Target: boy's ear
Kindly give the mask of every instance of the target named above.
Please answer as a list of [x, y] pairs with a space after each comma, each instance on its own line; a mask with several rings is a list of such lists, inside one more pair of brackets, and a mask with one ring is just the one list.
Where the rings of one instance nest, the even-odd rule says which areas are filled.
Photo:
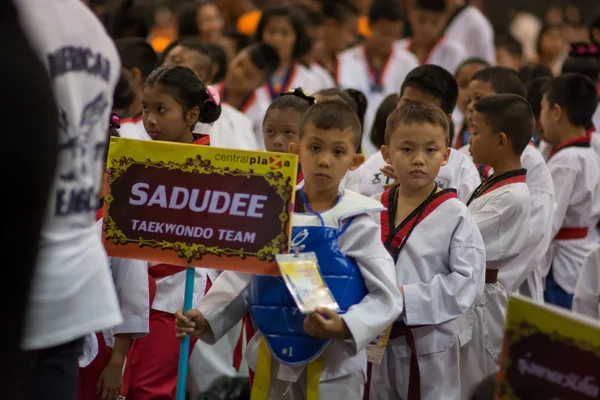
[[441, 164], [441, 166], [444, 166], [448, 164], [450, 153], [451, 152], [450, 147], [447, 147], [444, 153], [444, 159]]
[[136, 87], [142, 87], [144, 82], [143, 75], [140, 69], [136, 67], [134, 67], [129, 70], [131, 74]]
[[290, 142], [288, 147], [289, 153], [299, 155], [299, 144], [295, 142]]
[[193, 126], [198, 121], [199, 117], [199, 109], [196, 105], [186, 113], [185, 119], [186, 125]]
[[385, 145], [383, 145], [380, 150], [384, 159], [384, 160], [387, 164], [391, 164], [390, 152], [388, 147]]
[[353, 156], [352, 164], [349, 169], [351, 171], [353, 171], [357, 169], [365, 162], [365, 158], [364, 154], [355, 153]]
[[503, 132], [500, 132], [498, 135], [498, 145], [501, 146], [508, 146], [510, 143], [508, 136]]
[[559, 121], [564, 117], [562, 116], [566, 116], [561, 106], [556, 103], [554, 104], [553, 104], [551, 108], [551, 112], [555, 115], [556, 120]]

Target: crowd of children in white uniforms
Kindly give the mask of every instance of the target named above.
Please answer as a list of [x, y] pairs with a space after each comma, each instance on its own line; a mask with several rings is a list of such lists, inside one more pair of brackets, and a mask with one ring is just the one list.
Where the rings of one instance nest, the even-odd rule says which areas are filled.
[[[202, 371], [212, 368], [231, 375], [249, 375], [255, 399], [469, 399], [477, 384], [498, 371], [508, 296], [514, 293], [600, 318], [600, 136], [592, 123], [599, 107], [597, 81], [569, 70], [559, 76], [527, 81], [511, 68], [495, 66], [490, 25], [476, 8], [453, 1], [415, 0], [409, 19], [414, 34], [400, 41], [404, 18], [400, 4], [392, 0], [373, 0], [369, 15], [371, 36], [351, 47], [329, 42], [329, 48], [341, 47], [332, 60], [310, 57], [320, 26], [334, 31], [359, 14], [350, 1], [341, 0], [318, 11], [295, 5], [277, 5], [264, 9], [256, 31], [256, 42], [235, 54], [221, 78], [212, 65], [215, 56], [203, 45], [185, 41], [185, 57], [158, 56], [144, 39], [126, 38], [110, 43], [103, 31], [88, 45], [110, 60], [106, 79], [88, 86], [68, 80], [56, 84], [104, 93], [105, 100], [91, 99], [103, 122], [87, 121], [99, 139], [102, 130], [126, 139], [166, 141], [236, 149], [297, 154], [300, 161], [292, 233], [305, 228], [334, 231], [336, 260], [323, 269], [325, 277], [359, 277], [354, 296], [336, 292], [336, 301], [347, 306], [340, 315], [324, 308], [307, 315], [301, 328], [284, 334], [286, 343], [304, 350], [303, 343], [327, 343], [319, 352], [291, 360], [278, 353], [274, 336], [283, 334], [266, 321], [259, 289], [281, 290], [281, 279], [197, 268], [193, 310], [182, 314], [185, 275], [182, 267], [136, 260], [108, 259], [114, 284], [109, 284], [105, 254], [100, 248], [101, 211], [96, 226], [75, 219], [67, 230], [47, 231], [46, 241], [82, 241], [76, 258], [57, 247], [50, 251], [45, 264], [71, 268], [62, 258], [95, 265], [73, 287], [93, 295], [92, 280], [101, 280], [103, 305], [91, 304], [89, 323], [76, 331], [64, 333], [64, 320], [54, 317], [63, 306], [59, 297], [48, 303], [33, 298], [28, 334], [23, 345], [28, 350], [86, 337], [79, 362], [78, 399], [173, 399], [177, 377], [179, 338], [192, 335], [191, 375], [200, 374], [193, 391], [207, 390], [215, 377]], [[101, 194], [91, 174], [100, 175], [100, 161], [69, 179], [67, 158], [58, 172], [65, 188], [79, 180]], [[367, 365], [366, 345], [391, 325], [391, 337], [380, 365]], [[48, 35], [31, 27], [43, 52], [53, 52], [73, 39]], [[64, 102], [65, 118], [84, 120], [79, 111], [69, 109], [70, 100]], [[26, 10], [23, 17], [32, 26], [43, 14]], [[58, 291], [68, 292], [42, 270], [41, 275]], [[299, 312], [283, 295], [279, 308]], [[57, 189], [54, 210], [60, 218], [61, 191]]]

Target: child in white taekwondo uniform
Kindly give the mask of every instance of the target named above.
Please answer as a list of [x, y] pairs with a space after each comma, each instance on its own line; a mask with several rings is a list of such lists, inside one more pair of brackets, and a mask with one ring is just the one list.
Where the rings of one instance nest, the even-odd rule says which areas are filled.
[[415, 54], [421, 65], [428, 64], [433, 64], [442, 67], [454, 75], [458, 66], [467, 59], [467, 53], [461, 42], [457, 43], [443, 36], [443, 32], [446, 20], [446, 5], [444, 1], [436, 0], [415, 0], [409, 16], [412, 32], [411, 36], [407, 38], [399, 40], [396, 45]]
[[[368, 99], [368, 105], [363, 128], [363, 132], [370, 132], [376, 112], [380, 104], [386, 96], [397, 91], [410, 71], [419, 65], [417, 58], [409, 52], [401, 48], [394, 46], [394, 40], [401, 35], [403, 23], [402, 11], [398, 2], [385, 0], [374, 2], [370, 10], [369, 21], [372, 34], [364, 43], [351, 48], [338, 55], [338, 83], [341, 89], [357, 89], [366, 95]], [[364, 156], [369, 157], [379, 151], [368, 139], [368, 135], [364, 135], [362, 142]]]
[[595, 319], [600, 319], [600, 246], [598, 246], [587, 256], [583, 264], [575, 290], [573, 302], [573, 311], [583, 314]]
[[551, 81], [543, 97], [540, 118], [544, 131], [545, 139], [553, 148], [549, 156], [548, 163], [556, 193], [556, 208], [552, 218], [552, 243], [545, 259], [546, 277], [545, 301], [571, 310], [574, 291], [584, 259], [596, 245], [589, 234], [590, 227], [596, 224], [600, 216], [600, 158], [591, 147], [591, 136], [585, 131], [597, 104], [597, 90], [590, 78], [577, 74], [565, 74]]
[[376, 217], [382, 228], [382, 240], [396, 261], [396, 277], [404, 302], [404, 312], [393, 324], [389, 343], [381, 365], [373, 365], [370, 395], [372, 400], [460, 399], [459, 336], [458, 318], [466, 312], [482, 290], [485, 265], [484, 243], [478, 229], [465, 204], [458, 200], [454, 189], [443, 189], [434, 181], [441, 166], [448, 162], [449, 150], [448, 146], [449, 124], [446, 113], [434, 105], [425, 103], [410, 103], [397, 109], [390, 115], [386, 129], [386, 144], [382, 149], [386, 162], [393, 164], [400, 184], [377, 196], [388, 209]]
[[461, 383], [464, 399], [468, 399], [475, 386], [486, 377], [497, 371], [503, 335], [508, 299], [504, 288], [497, 281], [498, 271], [523, 251], [527, 240], [530, 210], [530, 199], [529, 190], [525, 182], [526, 173], [521, 164], [521, 154], [531, 140], [534, 127], [533, 111], [524, 98], [513, 93], [485, 97], [472, 105], [470, 148], [475, 162], [491, 166], [495, 173], [476, 189], [467, 205], [482, 235], [486, 253], [486, 267], [484, 292], [462, 320], [464, 331], [471, 334], [461, 345]]
[[[431, 103], [441, 108], [451, 121], [452, 115], [458, 96], [458, 87], [455, 79], [449, 72], [436, 65], [423, 65], [416, 68], [407, 75], [400, 92], [399, 106], [416, 102]], [[447, 163], [440, 168], [436, 181], [440, 187], [455, 189], [460, 200], [466, 203], [470, 195], [481, 182], [477, 169], [470, 158], [465, 154], [450, 148]], [[382, 169], [387, 166], [380, 151], [369, 158], [365, 164], [360, 168], [360, 194], [372, 196], [383, 192], [387, 178], [374, 179], [377, 174], [383, 175]]]
[[448, 39], [460, 44], [464, 45], [467, 53], [467, 58], [480, 58], [486, 60], [491, 66], [496, 64], [494, 41], [494, 31], [492, 25], [482, 12], [477, 8], [471, 5], [467, 5], [464, 0], [446, 0], [448, 13], [448, 21], [443, 35]]
[[[526, 171], [526, 182], [529, 189], [531, 201], [528, 232], [526, 247], [520, 252], [519, 256], [511, 260], [499, 271], [498, 280], [509, 294], [515, 292], [524, 285], [530, 288], [529, 293], [535, 301], [542, 301], [543, 284], [541, 268], [542, 258], [546, 254], [551, 238], [551, 223], [554, 207], [554, 187], [549, 169], [540, 151], [531, 142], [523, 151], [521, 155], [521, 164]], [[484, 97], [497, 94], [514, 94], [526, 98], [527, 90], [519, 76], [514, 70], [504, 67], [489, 67], [475, 73], [468, 87], [468, 109], [472, 109], [475, 102]], [[493, 169], [486, 165], [491, 174]], [[470, 149], [470, 144], [462, 148]]]
[[[228, 114], [237, 117], [235, 121], [245, 120], [237, 114], [227, 110], [232, 107], [249, 119], [252, 126], [252, 131], [260, 149], [265, 149], [262, 140], [262, 125], [265, 113], [272, 100], [263, 92], [256, 91], [265, 85], [269, 78], [277, 69], [279, 65], [279, 55], [273, 47], [263, 43], [258, 43], [245, 48], [234, 57], [230, 64], [224, 81], [217, 86], [223, 106], [224, 115], [215, 124], [219, 124], [221, 119]], [[244, 122], [242, 127], [241, 122], [223, 130], [230, 137], [239, 130], [246, 131], [248, 122]], [[254, 149], [247, 147], [239, 147], [246, 149]], [[213, 133], [209, 131], [204, 133]]]
[[[221, 274], [205, 298], [184, 316], [180, 310], [177, 314], [178, 337], [191, 333], [210, 343], [215, 342], [249, 311], [258, 330], [246, 351], [249, 366], [255, 371], [253, 392], [262, 399], [362, 399], [366, 370], [365, 346], [397, 318], [402, 308], [401, 299], [396, 283], [393, 262], [380, 240], [380, 229], [367, 213], [383, 210], [381, 203], [349, 191], [339, 192], [339, 183], [349, 169], [356, 169], [364, 157], [356, 153], [360, 136], [360, 124], [352, 109], [338, 101], [327, 101], [312, 106], [303, 117], [300, 132], [300, 142], [291, 146], [294, 153], [298, 153], [305, 177], [303, 189], [299, 189], [292, 229], [293, 244], [306, 246], [302, 251], [316, 251], [321, 270], [342, 310], [340, 314], [321, 308], [305, 317], [300, 313], [281, 278], [228, 272]], [[270, 307], [265, 307], [268, 293], [274, 293]], [[270, 371], [261, 371], [266, 363], [272, 365]], [[318, 249], [324, 240], [332, 244]], [[295, 351], [286, 351], [290, 346]], [[340, 258], [334, 262], [332, 256]], [[336, 279], [340, 282], [332, 286]]]

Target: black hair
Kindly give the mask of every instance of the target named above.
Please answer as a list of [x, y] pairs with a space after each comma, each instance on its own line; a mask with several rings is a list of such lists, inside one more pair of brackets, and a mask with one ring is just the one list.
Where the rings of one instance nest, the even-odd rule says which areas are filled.
[[296, 60], [304, 56], [311, 50], [312, 44], [310, 37], [305, 28], [304, 16], [300, 10], [293, 6], [285, 5], [276, 5], [265, 8], [262, 13], [261, 17], [256, 30], [256, 40], [259, 42], [263, 42], [263, 38], [264, 32], [271, 18], [276, 17], [287, 17], [296, 35], [296, 42], [292, 54], [292, 58]]
[[358, 149], [361, 140], [362, 132], [359, 120], [354, 110], [343, 102], [338, 100], [318, 102], [312, 106], [304, 113], [300, 126], [300, 139], [305, 133], [305, 129], [309, 124], [318, 129], [327, 130], [342, 130], [349, 129], [352, 131], [355, 150]]
[[440, 99], [440, 105], [443, 111], [447, 114], [452, 114], [457, 102], [459, 89], [455, 78], [445, 69], [436, 65], [430, 64], [426, 64], [415, 68], [406, 76], [401, 88], [399, 97], [401, 97], [407, 87], [415, 88], [423, 92]]
[[315, 99], [307, 94], [300, 88], [296, 88], [286, 93], [283, 93], [272, 101], [265, 114], [263, 121], [263, 125], [270, 111], [275, 110], [288, 109], [292, 109], [302, 115], [315, 103]]
[[397, 106], [400, 97], [396, 94], [390, 94], [381, 103], [375, 115], [374, 121], [370, 135], [370, 139], [377, 149], [385, 144], [385, 135], [387, 118]]
[[536, 120], [540, 118], [541, 110], [541, 102], [546, 88], [548, 84], [552, 81], [552, 77], [539, 77], [530, 81], [529, 85], [527, 87], [527, 100], [531, 106]]
[[519, 71], [519, 75], [524, 84], [527, 85], [534, 79], [542, 77], [547, 77], [552, 78], [553, 76], [552, 70], [547, 66], [543, 64], [531, 64], [522, 65]]
[[110, 35], [114, 40], [129, 37], [136, 37], [146, 39], [149, 35], [153, 17], [151, 9], [147, 6], [139, 4], [135, 4], [135, 0], [123, 0], [115, 10], [108, 12], [105, 16], [105, 24]]
[[344, 93], [348, 94], [353, 100], [356, 105], [356, 112], [358, 116], [362, 126], [364, 127], [364, 121], [366, 113], [368, 106], [368, 99], [364, 93], [356, 89], [349, 88], [344, 90]]
[[530, 105], [525, 98], [519, 95], [511, 93], [505, 93], [485, 97], [475, 102], [474, 109], [483, 115], [487, 123], [495, 134], [502, 132], [509, 138], [515, 154], [521, 155], [524, 150], [531, 140], [535, 126], [534, 113]]
[[276, 49], [269, 45], [264, 43], [257, 43], [250, 46], [244, 50], [248, 51], [248, 55], [253, 64], [257, 65], [257, 68], [264, 72], [267, 77], [271, 76], [278, 68], [280, 61], [278, 53]]
[[591, 43], [577, 42], [570, 45], [568, 58], [564, 62], [562, 68], [561, 73], [579, 73], [588, 77], [597, 84], [600, 72], [599, 59], [599, 50], [597, 46]]
[[496, 377], [496, 373], [490, 375], [483, 380], [479, 383], [478, 383], [471, 396], [469, 400], [493, 400], [495, 395]]
[[253, 40], [251, 36], [240, 33], [236, 31], [230, 31], [225, 34], [225, 37], [229, 38], [235, 42], [236, 53], [238, 53], [244, 49], [252, 44]]
[[415, 0], [414, 5], [415, 8], [425, 10], [431, 11], [439, 13], [445, 13], [447, 8], [447, 4], [446, 0]]
[[334, 100], [341, 101], [347, 105], [358, 115], [358, 106], [352, 96], [343, 90], [336, 88], [327, 88], [320, 90], [313, 95], [317, 96], [318, 95], [327, 98], [323, 101], [330, 101]]
[[462, 69], [467, 66], [475, 64], [482, 65], [486, 67], [486, 68], [491, 66], [491, 64], [486, 60], [482, 58], [474, 57], [473, 58], [469, 58], [464, 61], [458, 65], [456, 69], [455, 76], [457, 76], [461, 69]]
[[153, 70], [157, 67], [158, 61], [157, 55], [150, 44], [144, 38], [127, 37], [129, 38], [116, 39], [115, 43], [121, 59], [122, 67], [130, 70], [134, 68], [138, 68], [141, 71], [143, 78], [147, 78]]
[[483, 69], [474, 74], [471, 81], [490, 82], [496, 94], [515, 94], [525, 98], [527, 95], [526, 87], [517, 72], [507, 67], [495, 66]]
[[131, 86], [131, 74], [127, 69], [123, 68], [113, 94], [113, 109], [120, 110], [126, 109], [128, 107], [133, 103], [135, 99], [135, 95], [133, 90]]
[[204, 45], [206, 48], [210, 57], [213, 62], [218, 64], [218, 69], [210, 81], [216, 82], [223, 81], [227, 73], [228, 63], [227, 56], [225, 52], [221, 46], [215, 43], [205, 43]]
[[371, 5], [369, 12], [369, 23], [372, 24], [378, 21], [383, 20], [397, 22], [401, 22], [404, 18], [401, 6], [399, 2], [395, 0], [374, 0]]
[[597, 89], [593, 81], [586, 76], [574, 73], [567, 73], [555, 78], [547, 84], [545, 95], [550, 106], [557, 104], [562, 108], [571, 124], [580, 127], [588, 127], [598, 104], [598, 96]]
[[157, 69], [151, 73], [146, 82], [147, 87], [157, 84], [163, 85], [170, 93], [177, 102], [182, 105], [184, 116], [191, 109], [197, 106], [199, 109], [199, 120], [193, 123], [199, 122], [209, 124], [215, 122], [219, 117], [221, 113], [221, 106], [216, 104], [212, 101], [206, 87], [201, 81], [193, 70], [184, 66], [165, 66]]
[[557, 24], [546, 24], [548, 25], [543, 25], [540, 31], [539, 32], [536, 42], [536, 52], [539, 56], [541, 53], [541, 42], [544, 35], [545, 34], [552, 29], [557, 29], [561, 31], [562, 33], [562, 26]]
[[595, 42], [594, 40], [593, 29], [600, 30], [600, 7], [596, 9], [596, 10], [593, 14], [588, 24], [588, 28], [590, 39], [596, 46], [600, 46], [600, 42]]
[[448, 119], [444, 111], [435, 105], [428, 103], [408, 103], [392, 111], [386, 120], [385, 137], [385, 144], [389, 145], [393, 134], [395, 133], [399, 125], [406, 124], [427, 124], [440, 127], [444, 131], [444, 135], [446, 139], [443, 143], [447, 144], [447, 140], [449, 133], [449, 124]]
[[348, 17], [356, 17], [360, 15], [360, 10], [353, 4], [351, 0], [324, 0], [322, 7], [323, 13], [326, 19], [333, 19], [338, 23], [342, 23], [346, 21]]
[[521, 59], [523, 56], [523, 47], [521, 43], [510, 33], [505, 31], [496, 35], [494, 40], [494, 44], [496, 48], [505, 48], [513, 57], [517, 57]]
[[201, 34], [197, 22], [197, 14], [199, 9], [208, 5], [213, 5], [216, 7], [215, 3], [211, 1], [206, 0], [201, 2], [193, 1], [188, 2], [180, 6], [178, 13], [178, 37], [181, 38], [189, 36], [193, 36], [197, 37]]
[[305, 4], [296, 4], [295, 7], [302, 11], [306, 17], [307, 25], [312, 26], [323, 26], [326, 20], [325, 15], [321, 12]]

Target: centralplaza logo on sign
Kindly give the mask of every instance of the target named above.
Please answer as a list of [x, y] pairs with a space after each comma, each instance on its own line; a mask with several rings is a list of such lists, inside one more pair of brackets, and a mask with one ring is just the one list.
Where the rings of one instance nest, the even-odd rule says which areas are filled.
[[275, 155], [271, 155], [267, 157], [259, 156], [242, 156], [234, 154], [215, 154], [215, 160], [218, 161], [233, 163], [241, 163], [251, 165], [262, 165], [269, 166], [271, 170], [275, 170], [280, 169], [286, 167], [290, 167], [290, 161], [286, 160], [282, 162], [281, 156]]

